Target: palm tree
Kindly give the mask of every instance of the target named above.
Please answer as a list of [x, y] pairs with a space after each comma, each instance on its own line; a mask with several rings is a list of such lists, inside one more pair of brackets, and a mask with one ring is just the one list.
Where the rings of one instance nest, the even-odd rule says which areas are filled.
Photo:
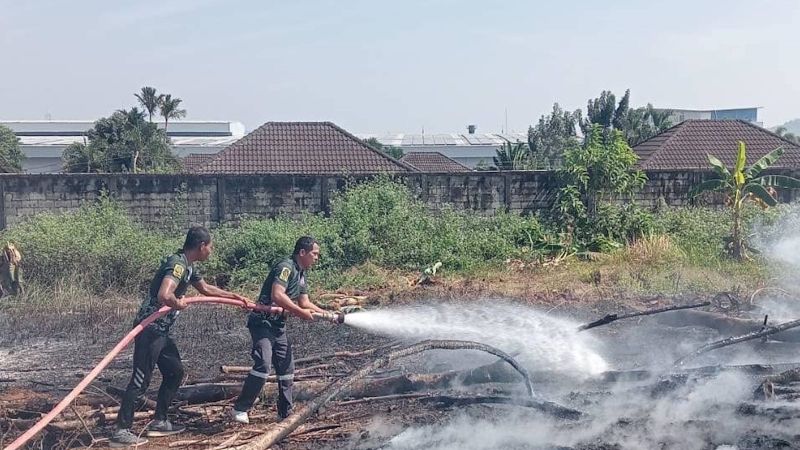
[[513, 144], [509, 142], [505, 142], [500, 149], [496, 149], [496, 155], [493, 159], [494, 163], [498, 170], [523, 170], [530, 167], [530, 157], [527, 145], [520, 142]]
[[160, 106], [160, 114], [165, 120], [165, 125], [164, 130], [166, 134], [168, 124], [169, 119], [179, 119], [186, 116], [186, 110], [178, 108], [182, 101], [180, 98], [172, 98], [170, 94], [166, 94], [163, 99]]
[[647, 104], [647, 112], [653, 127], [653, 135], [658, 134], [673, 126], [671, 118], [673, 111], [666, 109], [656, 109], [651, 104]]
[[776, 162], [784, 152], [782, 147], [777, 148], [761, 158], [756, 163], [745, 169], [746, 157], [746, 147], [744, 142], [738, 140], [738, 152], [734, 168], [730, 170], [716, 157], [707, 154], [708, 160], [718, 177], [704, 182], [693, 189], [689, 196], [693, 197], [705, 191], [722, 191], [727, 194], [732, 208], [732, 234], [728, 249], [733, 257], [738, 260], [748, 259], [745, 240], [742, 231], [742, 213], [744, 202], [750, 200], [758, 203], [765, 207], [774, 206], [778, 203], [774, 196], [774, 187], [793, 189], [800, 188], [800, 180], [791, 177], [780, 175], [760, 175], [762, 171], [766, 170]]
[[152, 123], [153, 114], [158, 110], [164, 98], [164, 94], [157, 94], [156, 89], [152, 87], [146, 86], [141, 88], [141, 93], [134, 94], [140, 104], [147, 112], [149, 116], [149, 121]]

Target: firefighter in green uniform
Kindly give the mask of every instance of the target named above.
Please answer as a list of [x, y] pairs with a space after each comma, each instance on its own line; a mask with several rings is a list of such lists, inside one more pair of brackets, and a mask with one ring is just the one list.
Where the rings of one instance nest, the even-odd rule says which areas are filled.
[[271, 270], [263, 285], [257, 301], [261, 304], [283, 307], [285, 314], [273, 315], [252, 311], [249, 315], [247, 324], [252, 338], [252, 349], [251, 356], [254, 362], [252, 369], [245, 380], [242, 391], [232, 410], [232, 418], [239, 423], [249, 423], [248, 413], [262, 389], [268, 376], [271, 364], [274, 365], [278, 383], [278, 396], [277, 407], [279, 420], [288, 416], [292, 407], [292, 392], [294, 365], [291, 346], [285, 331], [286, 313], [291, 314], [306, 320], [314, 320], [312, 312], [325, 313], [310, 301], [308, 295], [305, 272], [317, 262], [321, 251], [316, 240], [305, 235], [297, 240], [292, 257], [278, 262]]
[[213, 249], [212, 237], [205, 227], [196, 226], [189, 229], [182, 249], [176, 253], [163, 259], [150, 285], [148, 295], [144, 300], [136, 317], [134, 326], [165, 305], [174, 308], [169, 313], [148, 325], [135, 339], [133, 362], [133, 374], [123, 396], [116, 424], [116, 430], [110, 440], [110, 447], [126, 447], [144, 445], [148, 440], [139, 437], [130, 431], [133, 422], [134, 408], [137, 398], [143, 396], [149, 385], [154, 367], [158, 366], [163, 379], [159, 389], [154, 420], [147, 427], [147, 436], [167, 436], [181, 432], [186, 428], [171, 423], [167, 417], [167, 410], [184, 376], [184, 370], [178, 350], [170, 334], [170, 329], [180, 312], [188, 306], [183, 297], [191, 284], [200, 294], [241, 300], [244, 307], [250, 300], [237, 294], [229, 292], [206, 283], [198, 272], [194, 264], [208, 259]]

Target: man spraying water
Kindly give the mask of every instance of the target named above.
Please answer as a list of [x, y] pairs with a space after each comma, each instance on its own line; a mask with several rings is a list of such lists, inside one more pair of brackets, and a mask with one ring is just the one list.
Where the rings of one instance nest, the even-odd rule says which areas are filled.
[[184, 427], [171, 423], [167, 417], [167, 410], [184, 376], [184, 371], [180, 355], [169, 331], [180, 311], [186, 308], [187, 304], [183, 298], [190, 284], [203, 295], [222, 297], [242, 301], [243, 306], [250, 302], [247, 298], [205, 283], [194, 264], [207, 260], [213, 250], [212, 238], [208, 230], [200, 225], [189, 229], [182, 249], [174, 254], [163, 259], [150, 285], [149, 291], [141, 305], [135, 324], [139, 323], [165, 305], [174, 308], [171, 312], [150, 324], [135, 340], [133, 359], [133, 374], [123, 396], [115, 431], [110, 440], [110, 447], [133, 447], [145, 444], [147, 440], [139, 437], [130, 431], [133, 422], [136, 399], [144, 395], [149, 385], [156, 364], [162, 375], [162, 382], [159, 389], [154, 420], [147, 426], [147, 435], [151, 437], [172, 435], [183, 431]]
[[289, 416], [293, 402], [292, 392], [294, 367], [292, 350], [285, 331], [286, 313], [307, 320], [314, 320], [318, 318], [326, 318], [331, 315], [315, 305], [309, 300], [305, 272], [317, 262], [320, 256], [320, 248], [318, 243], [313, 237], [305, 236], [297, 239], [292, 256], [277, 263], [271, 270], [263, 285], [257, 302], [266, 305], [283, 307], [285, 314], [269, 314], [252, 311], [249, 315], [247, 324], [252, 338], [252, 349], [251, 356], [254, 362], [253, 367], [245, 381], [240, 395], [231, 412], [232, 418], [239, 423], [249, 423], [248, 413], [262, 389], [270, 370], [270, 363], [274, 364], [278, 383], [278, 397], [277, 406], [279, 420]]

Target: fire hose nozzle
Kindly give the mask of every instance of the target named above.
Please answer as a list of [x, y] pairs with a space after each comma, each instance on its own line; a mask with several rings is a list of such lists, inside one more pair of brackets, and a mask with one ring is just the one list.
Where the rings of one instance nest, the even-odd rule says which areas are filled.
[[344, 323], [344, 319], [345, 315], [343, 313], [331, 312], [324, 312], [322, 313], [312, 313], [313, 318], [318, 321], [322, 320], [330, 322], [336, 324], [340, 324]]

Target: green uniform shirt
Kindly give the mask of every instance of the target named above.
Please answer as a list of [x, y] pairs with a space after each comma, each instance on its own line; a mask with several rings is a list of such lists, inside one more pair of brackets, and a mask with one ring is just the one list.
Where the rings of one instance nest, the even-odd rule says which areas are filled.
[[[164, 305], [158, 299], [158, 292], [164, 279], [168, 277], [174, 280], [178, 284], [173, 294], [178, 298], [184, 296], [190, 284], [200, 281], [202, 277], [193, 265], [189, 264], [184, 254], [181, 252], [162, 258], [159, 268], [151, 282], [148, 294], [143, 301], [138, 312], [134, 325], [139, 323]], [[153, 322], [150, 326], [162, 333], [167, 334], [180, 311], [172, 310], [171, 312]]]
[[[307, 289], [304, 272], [293, 258], [287, 258], [274, 265], [264, 283], [260, 292], [257, 302], [264, 305], [275, 305], [271, 296], [272, 286], [276, 283], [284, 287], [287, 295], [292, 301], [296, 302], [302, 295], [307, 294]], [[285, 316], [274, 314], [272, 315], [254, 311], [249, 314], [248, 321], [248, 327], [256, 327], [263, 326], [270, 327], [278, 331], [284, 330], [285, 326]]]

